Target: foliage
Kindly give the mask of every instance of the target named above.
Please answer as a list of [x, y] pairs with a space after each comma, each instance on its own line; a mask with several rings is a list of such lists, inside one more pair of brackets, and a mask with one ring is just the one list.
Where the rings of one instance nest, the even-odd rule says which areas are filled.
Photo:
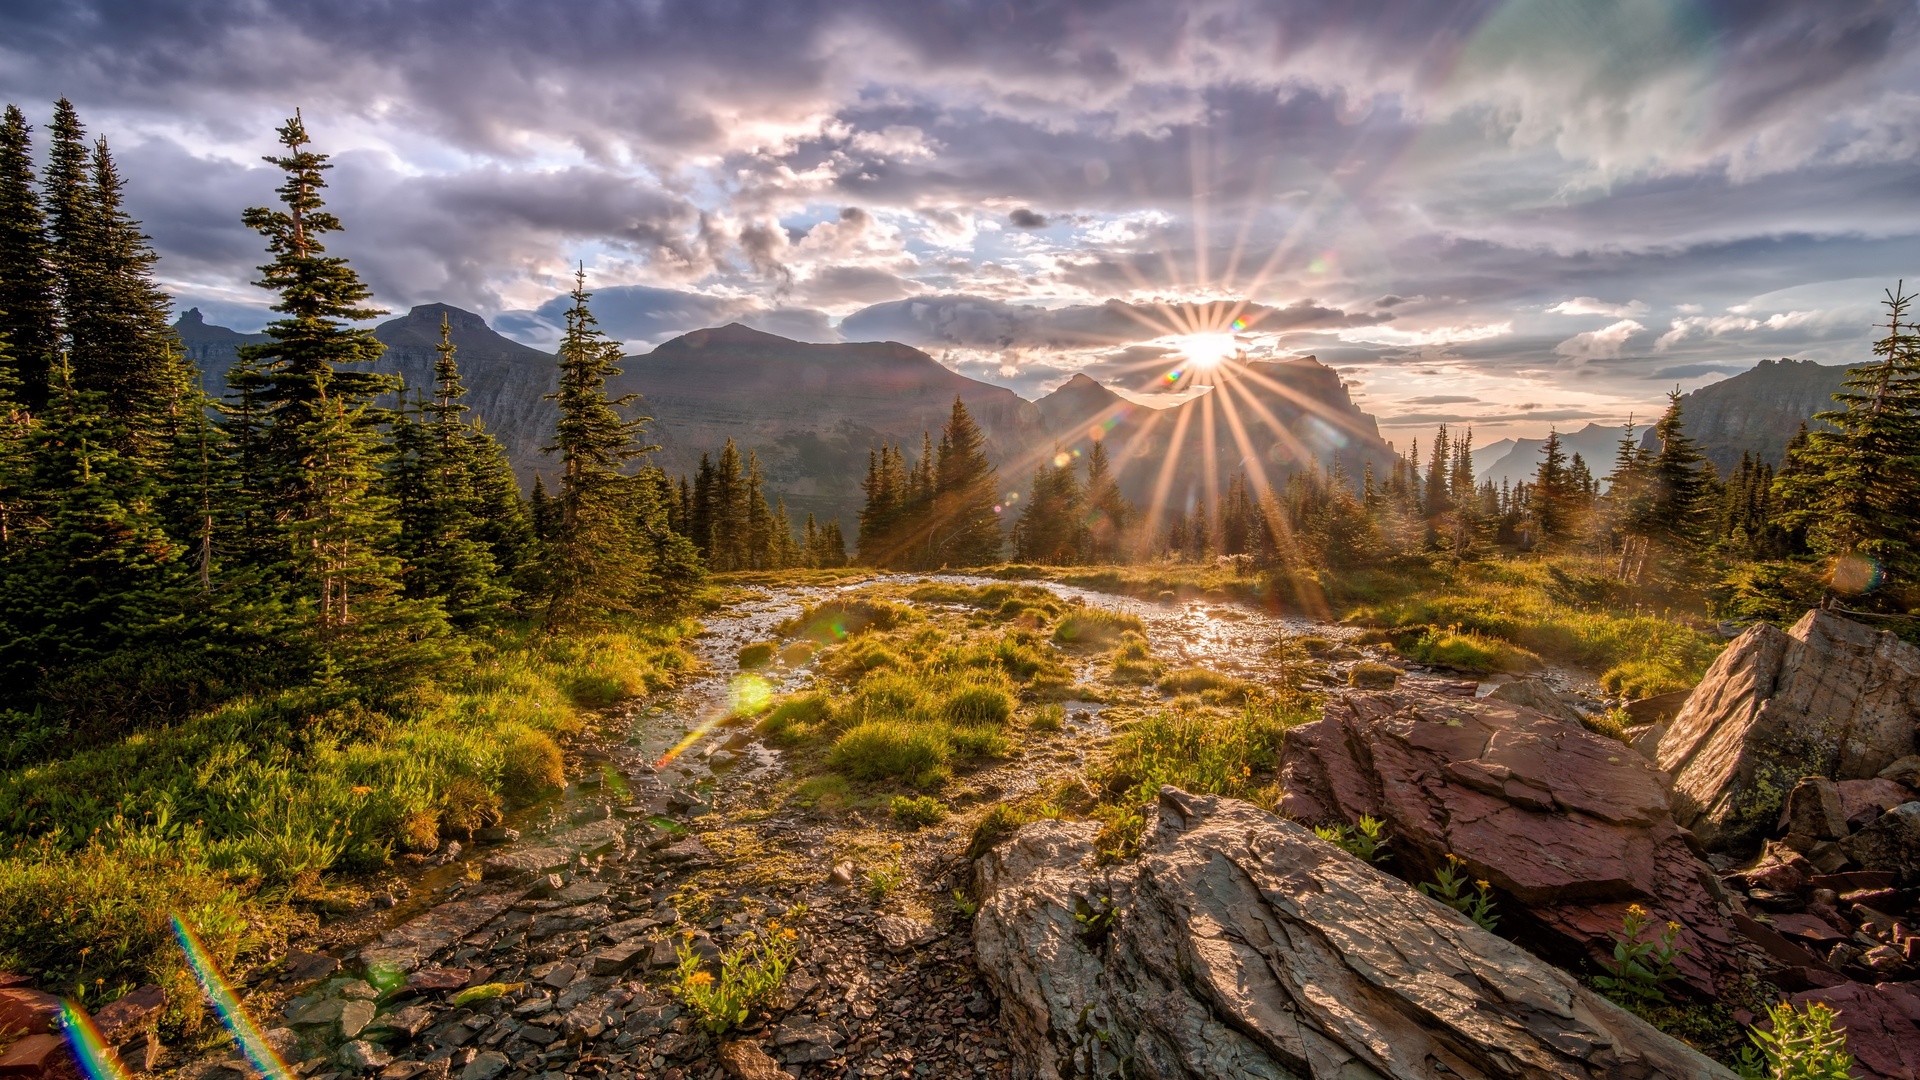
[[1539, 658], [1527, 650], [1495, 638], [1489, 638], [1475, 632], [1450, 629], [1429, 628], [1424, 634], [1403, 651], [1406, 656], [1422, 664], [1468, 672], [1521, 672], [1537, 669], [1540, 665]]
[[1036, 819], [1035, 815], [1013, 804], [997, 802], [974, 827], [966, 853], [966, 858], [970, 862], [986, 855], [1002, 841], [1011, 836], [1023, 825]]
[[905, 873], [902, 867], [896, 862], [873, 865], [867, 872], [867, 891], [869, 898], [876, 902], [883, 901], [898, 889], [905, 880]]
[[755, 669], [765, 667], [772, 662], [777, 646], [776, 642], [760, 642], [747, 645], [740, 650], [737, 656], [737, 665], [744, 669]]
[[916, 796], [896, 795], [891, 798], [890, 809], [893, 817], [902, 824], [915, 829], [938, 823], [948, 815], [945, 805], [932, 796]]
[[1384, 823], [1369, 815], [1362, 815], [1356, 825], [1340, 824], [1313, 828], [1316, 836], [1367, 862], [1378, 864], [1391, 857], [1391, 853], [1384, 850], [1392, 838], [1384, 832]]
[[1087, 648], [1104, 648], [1120, 640], [1128, 632], [1140, 635], [1145, 633], [1144, 623], [1136, 616], [1098, 608], [1080, 607], [1069, 612], [1055, 628], [1053, 640], [1060, 645]]
[[1624, 917], [1621, 933], [1616, 934], [1612, 961], [1601, 961], [1608, 974], [1594, 977], [1594, 985], [1616, 1003], [1663, 1004], [1667, 999], [1661, 985], [1681, 977], [1674, 963], [1686, 950], [1675, 945], [1680, 925], [1670, 921], [1656, 940], [1646, 936], [1650, 926], [1648, 912], [1638, 904], [1630, 905]]
[[706, 961], [684, 941], [677, 946], [679, 962], [671, 976], [670, 991], [687, 1006], [699, 1024], [711, 1034], [719, 1035], [746, 1022], [753, 1008], [770, 1006], [778, 995], [794, 957], [795, 932], [771, 921], [765, 939], [748, 934], [720, 955], [717, 975]]
[[985, 435], [957, 396], [936, 451], [929, 435], [924, 435], [918, 459], [910, 470], [899, 446], [887, 445], [871, 452], [863, 487], [867, 500], [860, 514], [857, 555], [861, 564], [902, 569], [984, 565], [999, 562], [1004, 541], [999, 516], [997, 471], [985, 455]]
[[1493, 910], [1494, 904], [1490, 883], [1484, 880], [1472, 882], [1473, 888], [1469, 890], [1463, 860], [1449, 853], [1444, 864], [1437, 869], [1435, 881], [1417, 884], [1419, 891], [1465, 915], [1482, 929], [1492, 933], [1500, 920]]
[[456, 1008], [466, 1007], [503, 997], [522, 988], [524, 983], [509, 983], [491, 982], [468, 987], [458, 992], [449, 1000], [449, 1004]]
[[1823, 1003], [1810, 1003], [1803, 1012], [1784, 1002], [1768, 1008], [1769, 1030], [1756, 1026], [1750, 1029], [1750, 1038], [1759, 1052], [1757, 1058], [1750, 1056], [1742, 1064], [1741, 1075], [1759, 1080], [1847, 1080], [1853, 1060], [1847, 1052], [1844, 1032], [1835, 1028], [1835, 1014]]
[[971, 920], [978, 912], [979, 904], [964, 891], [960, 889], [955, 889], [951, 891], [956, 914], [963, 920]]

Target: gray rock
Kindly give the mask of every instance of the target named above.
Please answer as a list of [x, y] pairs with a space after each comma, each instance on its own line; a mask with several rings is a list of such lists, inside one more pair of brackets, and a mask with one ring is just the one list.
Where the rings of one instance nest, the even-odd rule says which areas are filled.
[[487, 1050], [476, 1055], [461, 1072], [459, 1080], [494, 1080], [509, 1068], [510, 1062], [505, 1054], [495, 1050]]
[[366, 1030], [370, 1032], [379, 1031], [393, 1032], [410, 1039], [416, 1037], [431, 1023], [433, 1016], [432, 1010], [422, 1005], [411, 1005], [389, 1014], [375, 1018]]
[[605, 853], [624, 847], [625, 824], [617, 820], [607, 819], [588, 824], [553, 836], [553, 843], [578, 854], [589, 856]]
[[1098, 823], [1036, 822], [975, 865], [982, 903], [973, 925], [978, 966], [1001, 1000], [1000, 1023], [1017, 1058], [1015, 1077], [1137, 1077], [1146, 1080], [1257, 1078], [1653, 1077], [1730, 1080], [1734, 1074], [1583, 987], [1577, 980], [1290, 822], [1235, 800], [1196, 797], [1165, 787], [1139, 862], [1107, 870], [1084, 868]]
[[1551, 686], [1538, 679], [1519, 679], [1497, 686], [1487, 697], [1529, 708], [1571, 724], [1582, 724], [1582, 716], [1555, 692]]
[[901, 953], [930, 943], [941, 936], [939, 930], [928, 922], [885, 914], [875, 919], [873, 928], [891, 953]]
[[528, 929], [528, 938], [535, 940], [541, 940], [560, 933], [586, 929], [602, 924], [611, 918], [610, 908], [602, 904], [589, 904], [543, 913], [534, 918]]
[[523, 881], [566, 868], [572, 863], [574, 852], [570, 849], [553, 846], [538, 846], [509, 851], [488, 857], [482, 864], [482, 877], [487, 880]]
[[373, 1002], [365, 1000], [351, 1000], [343, 1005], [340, 1014], [339, 1026], [342, 1037], [349, 1040], [357, 1038], [373, 1019], [376, 1010]]
[[577, 975], [577, 970], [574, 965], [562, 963], [555, 965], [541, 977], [541, 982], [545, 985], [556, 990], [564, 989], [573, 983]]
[[1840, 843], [1841, 849], [1865, 870], [1892, 871], [1899, 885], [1905, 887], [1920, 883], [1920, 802], [1908, 802], [1894, 808]]
[[1659, 743], [1668, 729], [1667, 721], [1659, 721], [1653, 723], [1630, 728], [1623, 733], [1629, 746], [1648, 760], [1652, 761], [1657, 759]]
[[650, 952], [650, 946], [644, 942], [632, 942], [605, 947], [589, 952], [583, 962], [592, 976], [615, 976], [624, 974]]
[[1891, 635], [1823, 611], [1810, 611], [1786, 633], [1764, 623], [1749, 628], [1717, 658], [1659, 743], [1657, 762], [1674, 777], [1674, 816], [1710, 850], [1743, 853], [1755, 850], [1772, 826], [1788, 792], [1803, 775], [1826, 775], [1840, 780], [1872, 778], [1899, 760], [1915, 754], [1915, 731], [1920, 725], [1920, 650]]
[[471, 896], [437, 906], [399, 926], [384, 932], [376, 942], [360, 949], [359, 957], [368, 967], [385, 966], [404, 972], [414, 971], [429, 956], [470, 934], [502, 913], [520, 897], [517, 892], [508, 890]]
[[652, 918], [641, 917], [621, 921], [601, 929], [601, 936], [606, 940], [617, 944], [645, 934], [659, 926], [659, 921]]
[[288, 1022], [297, 1026], [309, 1026], [330, 1025], [336, 1023], [340, 1018], [345, 1002], [338, 999], [324, 999], [297, 1006], [290, 1002], [286, 1014]]
[[345, 1043], [338, 1052], [338, 1061], [351, 1072], [363, 1073], [384, 1067], [392, 1062], [392, 1057], [368, 1042], [356, 1039]]

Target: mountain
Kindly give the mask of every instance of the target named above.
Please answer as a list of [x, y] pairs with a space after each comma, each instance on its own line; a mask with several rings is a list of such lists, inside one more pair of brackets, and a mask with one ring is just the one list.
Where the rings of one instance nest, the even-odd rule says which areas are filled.
[[1476, 478], [1486, 471], [1513, 449], [1516, 440], [1509, 438], [1504, 438], [1483, 446], [1477, 445], [1472, 448], [1471, 454], [1472, 460], [1471, 465]]
[[[924, 431], [937, 438], [957, 395], [981, 425], [1007, 491], [1025, 488], [1034, 465], [1061, 452], [1084, 453], [1096, 433], [1107, 441], [1118, 481], [1126, 496], [1143, 505], [1163, 489], [1168, 506], [1217, 500], [1233, 470], [1248, 469], [1249, 450], [1276, 486], [1306, 459], [1341, 465], [1355, 479], [1368, 463], [1383, 472], [1395, 457], [1372, 417], [1354, 405], [1338, 374], [1310, 357], [1253, 365], [1209, 392], [1165, 410], [1131, 401], [1082, 374], [1035, 402], [951, 371], [922, 351], [897, 343], [809, 344], [733, 324], [688, 333], [626, 360], [608, 391], [641, 395], [637, 410], [651, 417], [652, 460], [674, 475], [692, 475], [703, 452], [716, 452], [728, 437], [757, 452], [765, 467], [768, 496], [784, 498], [793, 516], [838, 517], [849, 534], [861, 504], [868, 450], [891, 441], [916, 458]], [[441, 317], [447, 317], [469, 391], [465, 401], [502, 441], [524, 486], [554, 466], [539, 450], [552, 431], [555, 358], [496, 334], [478, 315], [433, 303], [377, 326], [375, 336], [389, 347], [376, 369], [402, 375], [409, 390], [430, 388]], [[239, 345], [265, 339], [207, 324], [197, 309], [183, 313], [175, 329], [213, 388], [219, 387]]]
[[[1683, 395], [1681, 401], [1684, 430], [1701, 444], [1703, 452], [1724, 477], [1737, 468], [1742, 455], [1749, 452], [1778, 467], [1784, 459], [1785, 447], [1803, 422], [1819, 412], [1837, 408], [1831, 397], [1842, 390], [1847, 368], [1784, 358], [1778, 361], [1764, 359], [1747, 371]], [[1643, 445], [1658, 448], [1650, 428], [1645, 434]]]
[[[1591, 423], [1577, 432], [1561, 433], [1561, 444], [1569, 462], [1576, 453], [1582, 456], [1589, 469], [1596, 478], [1604, 479], [1611, 471], [1623, 429], [1617, 426]], [[1524, 480], [1530, 482], [1536, 476], [1545, 439], [1523, 439], [1511, 440], [1512, 446], [1507, 452], [1476, 474], [1476, 481], [1490, 481], [1498, 488], [1504, 481], [1511, 484]], [[1483, 458], [1475, 453], [1476, 463]]]

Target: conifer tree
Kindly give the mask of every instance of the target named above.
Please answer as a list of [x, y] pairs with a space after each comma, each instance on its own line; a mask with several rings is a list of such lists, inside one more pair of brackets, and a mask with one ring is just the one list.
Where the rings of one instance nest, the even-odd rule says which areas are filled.
[[23, 549], [38, 520], [34, 504], [30, 442], [33, 432], [32, 415], [18, 397], [19, 382], [10, 358], [8, 339], [0, 333], [0, 565]]
[[1909, 583], [1920, 579], [1920, 336], [1907, 314], [1914, 297], [1903, 292], [1902, 283], [1886, 293], [1887, 331], [1873, 346], [1875, 361], [1850, 369], [1842, 391], [1833, 397], [1843, 408], [1816, 415], [1834, 430], [1812, 431], [1792, 461], [1791, 475], [1781, 477], [1782, 496], [1795, 508], [1783, 516], [1783, 525], [1804, 529], [1811, 549], [1834, 560], [1834, 591], [1852, 594], [1868, 592], [1885, 579]]
[[713, 510], [715, 479], [715, 471], [709, 455], [703, 452], [692, 484], [688, 534], [710, 566], [716, 566], [713, 536]]
[[729, 437], [715, 465], [711, 490], [711, 550], [710, 563], [715, 570], [730, 571], [749, 568], [750, 560], [747, 480], [740, 455], [733, 440]]
[[50, 378], [58, 350], [55, 281], [49, 258], [45, 219], [35, 183], [29, 124], [19, 108], [9, 104], [0, 123], [0, 338], [5, 339], [9, 359], [3, 364], [14, 383], [13, 404], [28, 411], [42, 408], [48, 399]]
[[1057, 447], [1052, 461], [1043, 461], [1035, 468], [1030, 496], [1013, 530], [1014, 558], [1019, 561], [1053, 565], [1067, 565], [1080, 561], [1085, 546], [1084, 499], [1072, 462]]
[[529, 514], [535, 539], [540, 542], [550, 542], [559, 536], [559, 524], [557, 508], [544, 483], [544, 478], [536, 475], [534, 487], [529, 497]]
[[790, 517], [781, 496], [777, 501], [772, 520], [772, 547], [770, 569], [790, 569], [804, 565], [803, 557], [796, 542]]
[[1532, 495], [1529, 506], [1538, 542], [1551, 546], [1566, 540], [1572, 533], [1575, 523], [1578, 503], [1574, 483], [1558, 432], [1551, 430], [1541, 449], [1541, 458], [1532, 487]]
[[1653, 430], [1661, 445], [1645, 469], [1648, 490], [1647, 506], [1634, 524], [1636, 529], [1657, 544], [1679, 553], [1693, 549], [1704, 541], [1710, 524], [1715, 478], [1697, 443], [1684, 431], [1679, 389], [1669, 392], [1669, 407]]
[[547, 602], [545, 624], [549, 630], [594, 622], [614, 613], [637, 611], [646, 590], [651, 566], [643, 531], [646, 525], [641, 486], [622, 467], [656, 448], [642, 443], [648, 418], [624, 419], [617, 410], [634, 402], [635, 394], [611, 400], [606, 393], [606, 380], [619, 374], [620, 346], [601, 331], [589, 309], [583, 267], [578, 273], [558, 358], [560, 372], [558, 389], [547, 397], [557, 403], [559, 412], [554, 441], [542, 450], [560, 455], [561, 485], [554, 510], [556, 536], [546, 546], [541, 571]]
[[743, 549], [743, 568], [756, 569], [775, 569], [779, 546], [775, 532], [773, 515], [764, 495], [764, 472], [755, 450], [749, 449], [744, 468], [744, 483], [742, 491], [745, 514]]
[[841, 567], [847, 565], [848, 559], [846, 544], [838, 518], [831, 519], [821, 532], [821, 553], [819, 565], [826, 567]]
[[997, 562], [1002, 558], [1003, 535], [995, 509], [998, 484], [997, 471], [985, 454], [985, 437], [957, 395], [937, 451], [934, 473], [935, 486], [932, 527], [928, 530], [928, 565], [974, 566]]
[[1089, 450], [1086, 486], [1087, 524], [1090, 561], [1097, 563], [1120, 562], [1123, 556], [1126, 534], [1132, 523], [1133, 509], [1121, 493], [1112, 472], [1104, 440], [1094, 440]]

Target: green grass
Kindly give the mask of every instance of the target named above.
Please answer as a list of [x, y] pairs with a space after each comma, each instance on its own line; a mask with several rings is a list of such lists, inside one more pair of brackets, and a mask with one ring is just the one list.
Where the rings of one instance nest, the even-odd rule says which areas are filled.
[[895, 780], [917, 787], [933, 787], [947, 780], [953, 748], [948, 729], [943, 726], [890, 720], [869, 720], [858, 724], [841, 734], [834, 742], [826, 760], [829, 767], [853, 779], [866, 781]]
[[777, 646], [775, 642], [760, 642], [747, 645], [740, 650], [737, 656], [737, 663], [740, 668], [750, 670], [765, 667], [773, 661]]
[[783, 637], [800, 637], [823, 643], [841, 642], [867, 631], [876, 630], [885, 631], [918, 619], [918, 615], [908, 607], [887, 601], [869, 598], [839, 598], [808, 608], [800, 615], [781, 623], [777, 630]]
[[1138, 617], [1097, 608], [1083, 607], [1074, 609], [1060, 621], [1053, 635], [1055, 643], [1065, 646], [1081, 648], [1102, 648], [1118, 643], [1126, 633], [1144, 634], [1144, 625]]
[[1209, 704], [1238, 704], [1246, 701], [1257, 688], [1253, 683], [1203, 668], [1194, 667], [1171, 671], [1158, 680], [1157, 688], [1163, 692], [1174, 695], [1198, 694]]
[[948, 814], [944, 804], [932, 796], [918, 796], [894, 795], [889, 803], [890, 810], [895, 820], [908, 827], [916, 829], [941, 822]]
[[1472, 631], [1442, 630], [1435, 628], [1429, 630], [1402, 651], [1411, 659], [1427, 665], [1474, 673], [1504, 672], [1517, 673], [1539, 669], [1541, 663], [1538, 656], [1513, 644]]
[[[497, 820], [505, 800], [534, 797], [562, 782], [560, 742], [580, 728], [583, 710], [676, 682], [695, 665], [680, 643], [694, 627], [681, 624], [563, 638], [504, 630], [477, 646], [471, 666], [435, 693], [417, 695], [409, 711], [382, 713], [314, 687], [233, 702], [199, 716], [58, 760], [0, 772], [0, 925], [0, 969], [24, 973], [55, 990], [180, 979], [178, 956], [161, 924], [168, 910], [194, 913], [210, 943], [228, 964], [262, 945], [264, 928], [285, 924], [302, 898], [323, 893], [323, 873], [377, 869], [407, 851], [430, 851], [445, 838]], [[180, 994], [174, 1023], [189, 1023], [198, 995]]]

